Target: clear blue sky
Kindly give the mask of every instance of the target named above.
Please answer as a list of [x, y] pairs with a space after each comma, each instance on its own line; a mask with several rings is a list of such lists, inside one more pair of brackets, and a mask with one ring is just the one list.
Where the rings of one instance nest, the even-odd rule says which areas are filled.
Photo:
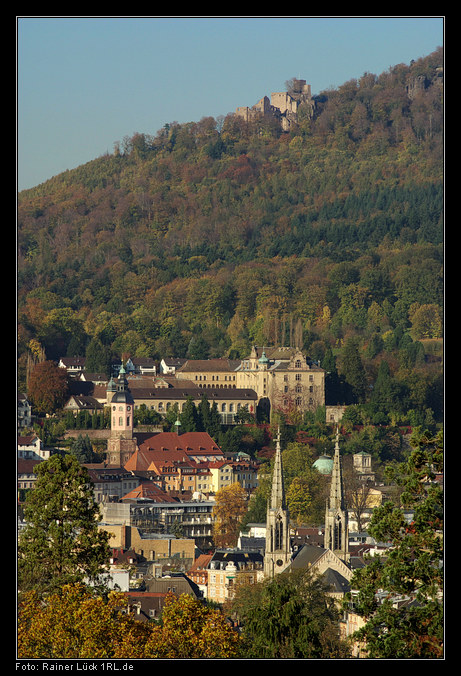
[[285, 82], [293, 77], [305, 79], [315, 94], [370, 72], [377, 75], [393, 66], [426, 56], [444, 43], [444, 17], [25, 17], [17, 17], [17, 169], [19, 190], [35, 186], [67, 169], [72, 169], [114, 149], [114, 144], [137, 132], [155, 135], [166, 123], [198, 121], [203, 117], [225, 115], [243, 105], [251, 106], [265, 95], [285, 90]]

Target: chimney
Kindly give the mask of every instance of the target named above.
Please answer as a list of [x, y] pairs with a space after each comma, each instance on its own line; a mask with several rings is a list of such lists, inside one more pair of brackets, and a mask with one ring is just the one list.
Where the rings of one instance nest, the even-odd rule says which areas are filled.
[[121, 528], [121, 545], [122, 549], [129, 549], [131, 545], [131, 536], [130, 527], [125, 524], [123, 524]]

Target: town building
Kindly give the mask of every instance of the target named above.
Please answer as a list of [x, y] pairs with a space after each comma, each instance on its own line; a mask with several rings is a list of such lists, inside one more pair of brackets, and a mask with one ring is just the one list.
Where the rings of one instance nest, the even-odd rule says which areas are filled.
[[222, 604], [234, 597], [236, 587], [240, 584], [256, 584], [264, 579], [264, 560], [262, 555], [258, 552], [243, 552], [236, 549], [219, 549], [214, 552], [208, 566], [208, 583], [207, 598], [217, 603]]
[[256, 392], [250, 388], [237, 388], [229, 382], [227, 386], [223, 384], [208, 387], [204, 383], [198, 384], [191, 380], [184, 379], [182, 373], [180, 381], [175, 382], [171, 380], [163, 387], [158, 384], [146, 387], [137, 387], [132, 383], [131, 391], [136, 409], [143, 405], [150, 411], [155, 411], [163, 416], [175, 407], [180, 414], [190, 399], [197, 407], [201, 402], [205, 393], [211, 407], [216, 404], [221, 424], [235, 424], [237, 413], [242, 409], [255, 413], [258, 398]]
[[187, 537], [178, 538], [170, 534], [158, 533], [121, 523], [111, 524], [102, 519], [98, 527], [111, 534], [110, 544], [113, 549], [132, 550], [138, 557], [150, 562], [159, 561], [164, 562], [175, 558], [179, 564], [180, 561], [187, 570], [195, 559], [195, 544], [194, 539]]
[[[169, 496], [165, 492], [164, 497], [160, 496], [151, 500], [134, 498], [117, 503], [101, 503], [102, 525], [120, 528], [123, 526], [136, 527], [143, 532], [154, 532], [160, 534], [171, 534], [172, 529], [176, 529], [185, 538], [190, 538], [199, 548], [208, 548], [212, 546], [214, 518], [213, 509], [215, 504], [214, 500], [184, 500], [180, 501]], [[111, 541], [114, 546], [128, 546], [126, 541], [115, 544]]]
[[257, 403], [259, 411], [269, 417], [272, 411], [277, 410], [288, 412], [295, 410], [299, 412], [314, 411], [325, 404], [325, 370], [307, 358], [299, 349], [290, 347], [262, 347], [254, 346], [249, 356], [243, 360], [237, 370], [237, 388], [252, 388], [257, 394]]
[[208, 598], [208, 586], [209, 564], [214, 554], [208, 553], [210, 554], [200, 554], [187, 572], [187, 576], [196, 584], [200, 591], [203, 598]]
[[36, 433], [24, 436], [18, 436], [17, 443], [17, 455], [18, 459], [41, 461], [49, 459], [51, 453], [50, 450], [43, 447], [43, 443]]
[[32, 423], [32, 407], [25, 393], [19, 393], [17, 400], [17, 423], [18, 431], [27, 428], [31, 427]]
[[140, 478], [122, 467], [116, 467], [101, 465], [88, 464], [86, 465], [93, 488], [96, 503], [111, 502], [117, 502], [128, 493], [136, 488], [140, 485]]

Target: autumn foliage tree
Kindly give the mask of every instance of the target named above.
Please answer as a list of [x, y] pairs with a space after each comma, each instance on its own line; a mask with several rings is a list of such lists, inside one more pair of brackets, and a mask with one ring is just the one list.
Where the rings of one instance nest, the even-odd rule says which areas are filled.
[[242, 486], [238, 482], [224, 487], [217, 492], [215, 498], [215, 505], [213, 511], [215, 517], [214, 532], [214, 541], [217, 547], [228, 547], [235, 546], [243, 517], [245, 515], [247, 506], [246, 493]]
[[188, 658], [237, 658], [240, 644], [240, 638], [238, 634], [230, 625], [221, 611], [209, 607], [185, 593], [177, 598], [171, 593], [166, 599], [162, 613], [161, 622], [153, 627], [145, 649], [145, 656], [151, 658], [171, 658], [175, 659]]
[[50, 414], [65, 404], [68, 391], [67, 378], [66, 370], [55, 365], [54, 362], [48, 360], [36, 364], [32, 370], [29, 378], [28, 387], [28, 392], [33, 404], [40, 412]]
[[58, 592], [51, 595], [44, 600], [36, 591], [29, 591], [21, 600], [18, 616], [18, 659], [86, 659], [123, 658], [130, 659], [144, 657], [144, 649], [149, 633], [144, 624], [135, 620], [133, 615], [121, 613], [127, 604], [126, 599], [122, 593], [111, 592], [106, 598], [95, 593], [83, 584], [66, 585]]
[[67, 585], [44, 601], [35, 591], [27, 593], [20, 604], [18, 620], [18, 659], [145, 659], [232, 658], [238, 655], [240, 638], [219, 610], [210, 608], [203, 603], [185, 594], [177, 597], [172, 594], [167, 596], [160, 621], [142, 622], [136, 619], [136, 615], [128, 612], [127, 598], [123, 593], [111, 591], [104, 597], [81, 584]]

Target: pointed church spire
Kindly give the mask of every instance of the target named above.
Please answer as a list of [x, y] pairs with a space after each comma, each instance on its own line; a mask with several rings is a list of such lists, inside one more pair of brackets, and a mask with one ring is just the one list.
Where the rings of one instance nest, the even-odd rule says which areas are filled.
[[291, 553], [289, 523], [289, 515], [286, 503], [283, 478], [282, 455], [280, 443], [280, 428], [276, 440], [276, 449], [272, 479], [272, 486], [271, 493], [268, 503], [266, 522], [266, 541], [264, 561], [264, 572], [266, 577], [272, 577], [286, 569], [291, 560]]
[[329, 505], [330, 509], [340, 510], [344, 510], [345, 506], [344, 493], [344, 489], [339, 444], [339, 427], [337, 427], [336, 435], [335, 448], [331, 480]]
[[270, 502], [270, 509], [286, 509], [286, 504], [284, 487], [281, 452], [280, 439], [280, 428], [278, 428], [278, 433], [276, 441], [276, 449], [272, 481], [272, 486]]
[[348, 513], [346, 507], [339, 444], [339, 427], [337, 427], [333, 465], [331, 478], [330, 495], [326, 504], [324, 545], [326, 549], [330, 549], [340, 558], [344, 561], [348, 561], [349, 557], [348, 538]]

